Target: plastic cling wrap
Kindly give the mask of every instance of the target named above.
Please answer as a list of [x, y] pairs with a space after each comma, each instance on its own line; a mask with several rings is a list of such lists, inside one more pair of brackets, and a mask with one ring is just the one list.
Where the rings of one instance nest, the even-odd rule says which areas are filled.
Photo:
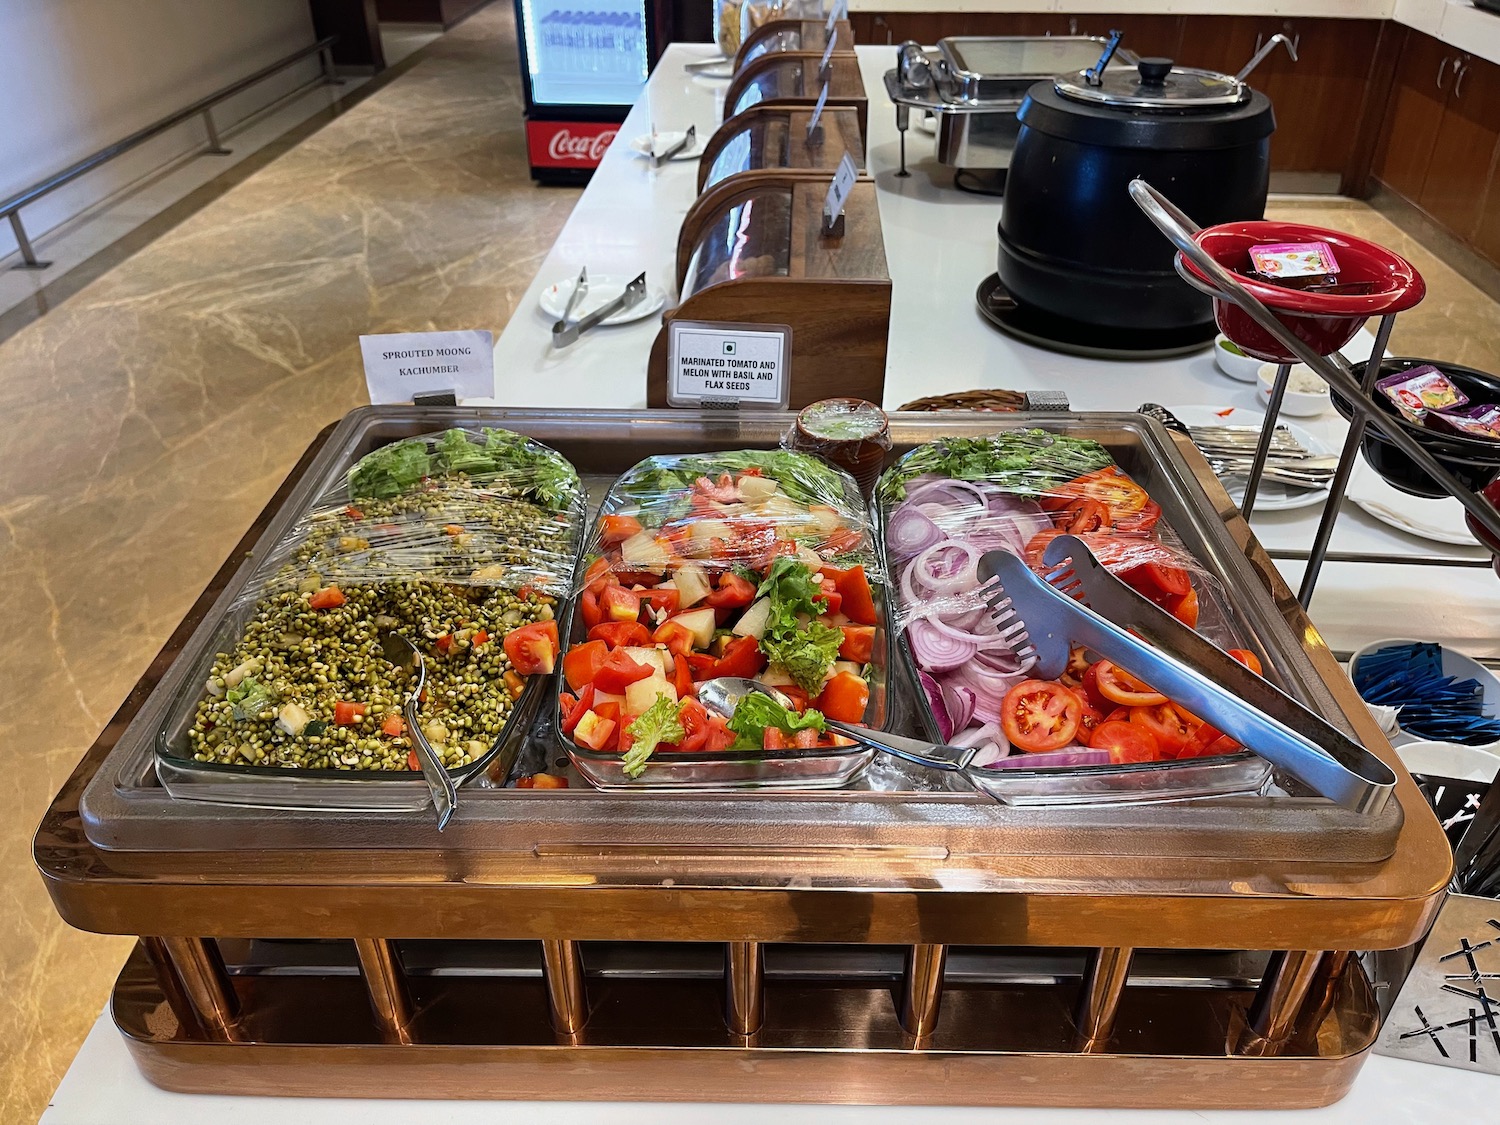
[[325, 493], [265, 560], [230, 614], [244, 628], [214, 659], [183, 750], [196, 761], [248, 767], [392, 771], [418, 769], [401, 715], [409, 674], [390, 658], [394, 633], [416, 644], [428, 676], [419, 711], [424, 731], [451, 770], [483, 758], [496, 742], [530, 676], [552, 673], [559, 651], [555, 610], [571, 586], [586, 499], [575, 469], [555, 451], [507, 430], [452, 430], [380, 447], [353, 466], [345, 481]]
[[943, 440], [915, 448], [883, 475], [877, 490], [892, 588], [896, 591], [895, 627], [904, 640], [921, 687], [931, 733], [949, 743], [982, 748], [978, 760], [999, 770], [1053, 768], [1077, 770], [1179, 758], [1221, 756], [1239, 749], [1122, 669], [1078, 648], [1067, 672], [1057, 682], [1036, 680], [1031, 663], [1001, 637], [979, 590], [978, 564], [991, 549], [1014, 553], [1042, 572], [1045, 548], [1060, 534], [1077, 534], [1109, 570], [1174, 616], [1225, 644], [1221, 621], [1200, 622], [1200, 606], [1217, 597], [1216, 580], [1180, 546], [1162, 520], [1162, 509], [1097, 443], [1038, 430], [1015, 430], [983, 438]]
[[[578, 592], [560, 708], [560, 727], [578, 767], [597, 784], [833, 784], [847, 779], [859, 756], [827, 769], [767, 766], [780, 759], [844, 753], [819, 716], [857, 722], [882, 718], [883, 704], [871, 695], [877, 667], [883, 667], [883, 602], [871, 527], [853, 479], [816, 458], [788, 450], [743, 450], [709, 454], [651, 457], [618, 479], [601, 511]], [[790, 696], [794, 710], [774, 715], [711, 714], [697, 698], [700, 683], [724, 677], [758, 679]], [[739, 762], [751, 750], [757, 762]]]

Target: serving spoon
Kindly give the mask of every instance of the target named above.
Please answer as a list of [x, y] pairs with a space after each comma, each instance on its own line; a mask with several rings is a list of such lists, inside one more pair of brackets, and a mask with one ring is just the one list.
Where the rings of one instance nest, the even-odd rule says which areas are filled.
[[425, 663], [421, 653], [410, 639], [392, 631], [385, 631], [380, 638], [383, 655], [389, 663], [407, 670], [412, 680], [403, 705], [403, 716], [407, 732], [416, 753], [423, 778], [429, 788], [440, 832], [445, 828], [456, 808], [457, 787], [419, 724], [417, 707], [419, 698], [425, 686]]
[[[865, 746], [914, 764], [945, 772], [965, 773], [980, 749], [937, 744], [922, 740], [898, 736], [824, 717], [826, 727]], [[705, 707], [727, 718], [732, 716], [739, 703], [750, 693], [767, 695], [788, 710], [794, 709], [790, 698], [773, 687], [752, 679], [737, 677], [720, 677], [698, 684], [698, 699]]]

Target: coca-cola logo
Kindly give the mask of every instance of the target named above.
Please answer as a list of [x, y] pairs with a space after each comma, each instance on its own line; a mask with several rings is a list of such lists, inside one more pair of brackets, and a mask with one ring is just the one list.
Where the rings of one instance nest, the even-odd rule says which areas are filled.
[[573, 160], [581, 163], [598, 164], [619, 130], [610, 130], [593, 135], [574, 135], [564, 127], [553, 134], [548, 143], [548, 156], [554, 160]]

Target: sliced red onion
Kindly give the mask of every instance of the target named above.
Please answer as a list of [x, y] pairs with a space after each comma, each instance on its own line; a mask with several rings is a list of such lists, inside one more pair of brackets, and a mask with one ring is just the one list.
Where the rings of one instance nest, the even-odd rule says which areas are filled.
[[961, 731], [968, 726], [974, 711], [977, 694], [972, 688], [952, 683], [941, 683], [940, 692], [950, 719], [950, 735], [954, 729]]
[[892, 515], [887, 532], [887, 541], [893, 552], [899, 557], [909, 557], [944, 541], [946, 537], [943, 531], [932, 518], [916, 505], [905, 503], [897, 508]]
[[987, 768], [1005, 758], [1009, 752], [1009, 745], [991, 741], [982, 745], [970, 763], [972, 767], [981, 768]]
[[1110, 764], [1110, 754], [1105, 750], [1066, 749], [1052, 752], [1012, 754], [985, 767], [989, 769], [1005, 769], [1014, 768], [1035, 769], [1072, 768]]
[[943, 693], [937, 681], [926, 672], [919, 669], [918, 677], [940, 736], [945, 742], [953, 736], [955, 726], [949, 715]]
[[929, 672], [943, 672], [958, 668], [972, 660], [978, 650], [977, 641], [963, 639], [961, 635], [940, 629], [934, 621], [926, 618], [919, 618], [910, 622], [907, 628], [907, 637], [913, 653], [921, 668]]

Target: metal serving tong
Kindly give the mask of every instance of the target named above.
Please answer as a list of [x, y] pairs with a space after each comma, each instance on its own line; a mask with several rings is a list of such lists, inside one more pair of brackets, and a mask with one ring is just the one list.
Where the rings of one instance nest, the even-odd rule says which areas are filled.
[[618, 313], [633, 308], [644, 300], [647, 292], [646, 275], [644, 271], [627, 285], [619, 297], [574, 323], [568, 324], [565, 320], [554, 324], [552, 331], [552, 347], [557, 348], [567, 347], [576, 342], [582, 335]]
[[407, 734], [415, 750], [422, 774], [431, 794], [439, 832], [445, 828], [456, 808], [457, 786], [420, 726], [417, 708], [419, 698], [425, 686], [425, 663], [420, 652], [408, 638], [393, 632], [384, 632], [381, 636], [382, 653], [391, 664], [407, 669], [411, 679], [404, 703], [403, 714]]
[[696, 126], [692, 124], [686, 132], [683, 138], [660, 154], [652, 153], [653, 167], [659, 168], [690, 147], [696, 141]]
[[1034, 573], [1024, 560], [1005, 551], [989, 551], [980, 558], [977, 572], [987, 585], [980, 588], [1000, 632], [1019, 655], [1036, 654], [1036, 676], [1050, 679], [1064, 672], [1072, 645], [1082, 645], [1123, 667], [1215, 727], [1339, 805], [1366, 816], [1378, 813], [1391, 795], [1397, 777], [1385, 763], [1266, 680], [1245, 668], [1184, 624], [1119, 581], [1097, 561], [1081, 539], [1065, 534], [1048, 546], [1043, 559], [1052, 570], [1044, 578]]

